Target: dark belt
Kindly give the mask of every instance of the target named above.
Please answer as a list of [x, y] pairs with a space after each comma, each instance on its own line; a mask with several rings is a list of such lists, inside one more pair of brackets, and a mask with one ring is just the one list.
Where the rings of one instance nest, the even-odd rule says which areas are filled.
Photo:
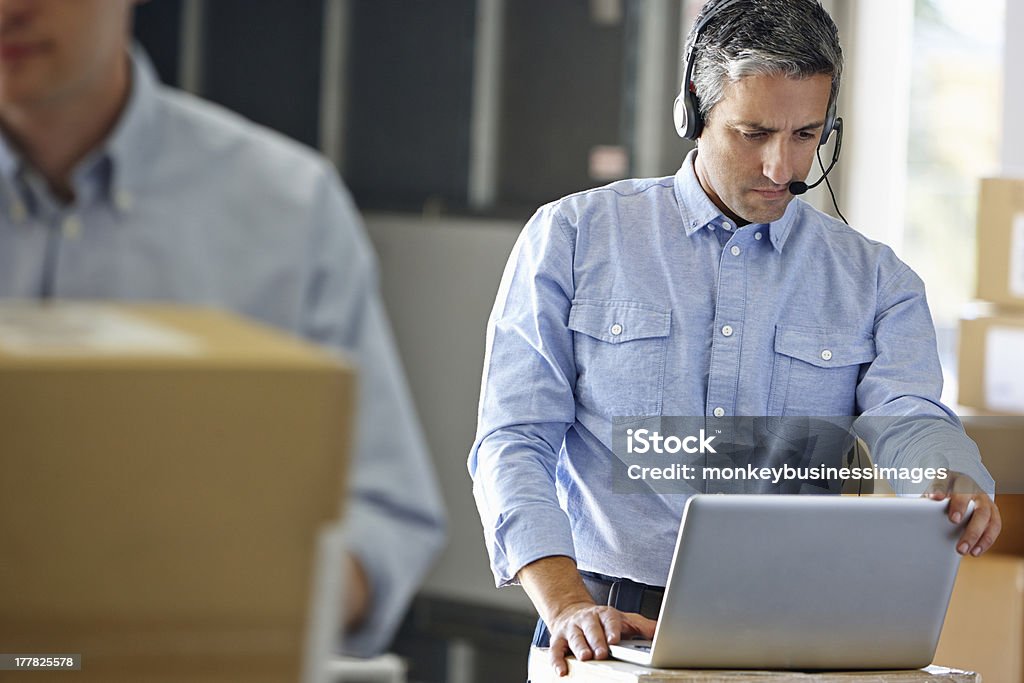
[[[586, 571], [579, 571], [584, 583], [596, 603], [611, 606], [623, 612], [637, 613], [654, 620], [658, 619], [665, 588], [635, 582], [629, 579], [612, 577]], [[545, 623], [539, 618], [531, 645], [539, 647], [549, 647], [550, 633]]]

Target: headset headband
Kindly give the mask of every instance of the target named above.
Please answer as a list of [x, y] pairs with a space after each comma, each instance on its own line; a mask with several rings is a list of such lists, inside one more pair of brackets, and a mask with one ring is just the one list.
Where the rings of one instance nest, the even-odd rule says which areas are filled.
[[[693, 72], [695, 65], [696, 47], [703, 30], [710, 21], [728, 8], [744, 0], [724, 0], [705, 14], [705, 15], [694, 27], [691, 32], [692, 36], [686, 51], [684, 80], [679, 94], [675, 101], [673, 113], [677, 133], [685, 139], [696, 140], [700, 135], [704, 126], [704, 122], [699, 110], [699, 105], [692, 83]], [[821, 146], [826, 144], [835, 126], [837, 105], [830, 94], [830, 100], [819, 144]]]

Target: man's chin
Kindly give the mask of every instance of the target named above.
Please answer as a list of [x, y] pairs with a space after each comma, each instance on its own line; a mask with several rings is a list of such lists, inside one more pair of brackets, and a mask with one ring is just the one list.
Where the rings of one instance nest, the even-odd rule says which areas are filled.
[[767, 224], [781, 219], [794, 196], [790, 195], [784, 200], [769, 208], [765, 207], [744, 207], [744, 211], [738, 212], [749, 224]]

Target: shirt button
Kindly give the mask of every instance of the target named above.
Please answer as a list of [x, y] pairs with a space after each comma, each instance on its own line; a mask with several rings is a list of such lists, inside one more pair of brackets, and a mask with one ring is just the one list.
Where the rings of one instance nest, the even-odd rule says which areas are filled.
[[713, 414], [716, 418], [720, 418], [724, 416], [725, 414], [725, 410], [721, 407], [716, 407], [713, 412]]
[[118, 209], [125, 212], [129, 211], [132, 207], [133, 203], [133, 199], [130, 193], [122, 190], [117, 192], [115, 198], [115, 203]]
[[26, 219], [27, 215], [27, 211], [25, 205], [20, 201], [15, 201], [10, 208], [10, 217], [13, 222], [20, 223]]
[[728, 221], [724, 221], [722, 225], [722, 226], [725, 230], [730, 231], [733, 229], [733, 225]]
[[615, 323], [610, 327], [610, 333], [614, 336], [618, 336], [623, 332], [623, 328], [621, 324]]
[[730, 251], [733, 256], [739, 256], [741, 252], [741, 248], [737, 246], [733, 246]]
[[731, 337], [734, 331], [730, 325], [724, 325], [721, 330], [722, 334], [726, 337]]
[[64, 236], [69, 239], [76, 239], [80, 234], [82, 226], [80, 219], [73, 215], [64, 219], [62, 226], [62, 231]]
[[821, 358], [826, 361], [830, 361], [833, 356], [832, 350], [826, 349], [821, 352]]
[[713, 223], [712, 223], [708, 225], [708, 229], [712, 231], [714, 231], [715, 230], [717, 226]]
[[757, 232], [756, 234], [755, 232], [755, 239], [757, 240], [761, 240], [762, 238], [762, 234], [761, 232]]

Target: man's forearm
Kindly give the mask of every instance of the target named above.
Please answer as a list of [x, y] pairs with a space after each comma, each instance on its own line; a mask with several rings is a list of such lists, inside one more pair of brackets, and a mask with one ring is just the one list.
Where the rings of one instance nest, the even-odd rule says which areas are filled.
[[540, 559], [525, 566], [518, 573], [519, 579], [542, 619], [549, 624], [568, 606], [582, 603], [594, 605], [593, 599], [587, 590], [578, 571], [575, 563], [571, 558], [563, 556], [553, 556]]

